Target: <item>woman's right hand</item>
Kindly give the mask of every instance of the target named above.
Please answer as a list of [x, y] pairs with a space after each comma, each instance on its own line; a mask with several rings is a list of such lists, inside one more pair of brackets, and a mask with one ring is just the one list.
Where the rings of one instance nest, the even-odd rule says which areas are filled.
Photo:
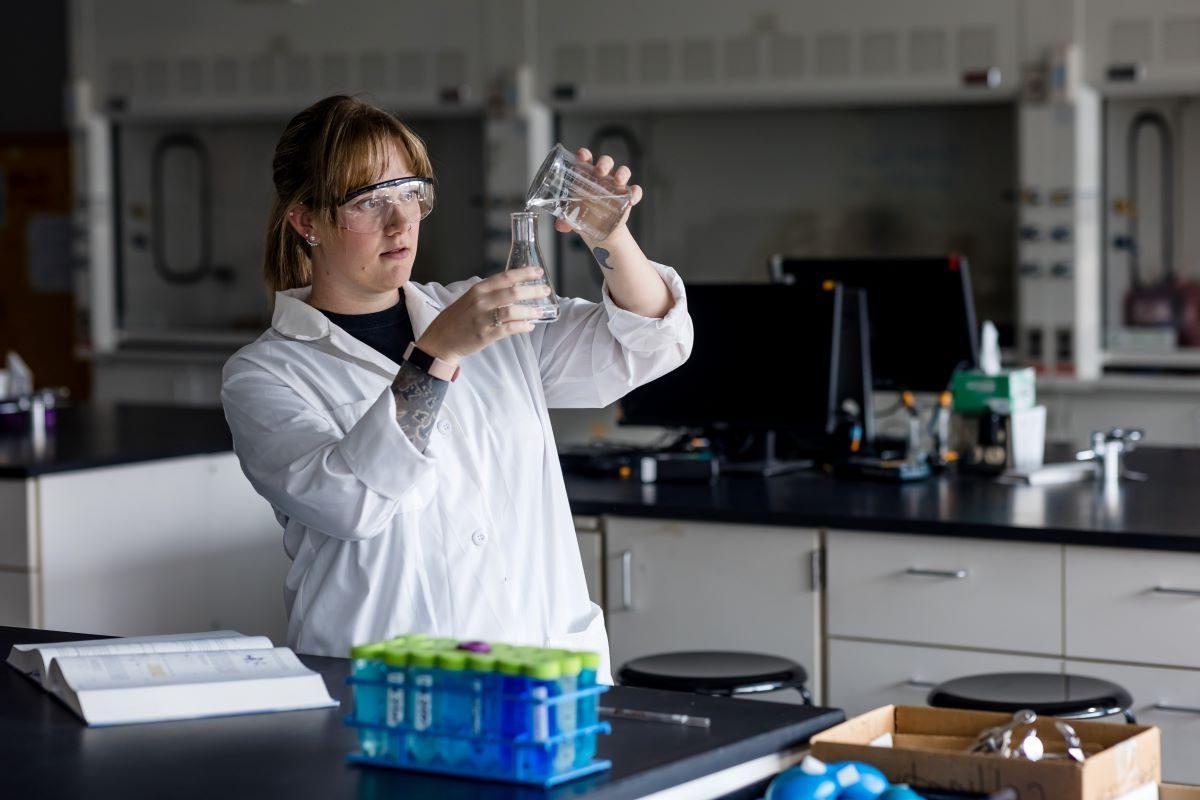
[[[526, 267], [498, 273], [478, 282], [437, 316], [416, 342], [417, 347], [429, 354], [453, 365], [463, 358], [511, 335], [531, 332], [536, 325], [528, 320], [539, 319], [542, 313], [538, 306], [514, 305], [517, 301], [546, 297], [551, 291], [547, 284], [518, 285], [541, 277], [542, 268]], [[497, 318], [501, 324], [495, 325]]]

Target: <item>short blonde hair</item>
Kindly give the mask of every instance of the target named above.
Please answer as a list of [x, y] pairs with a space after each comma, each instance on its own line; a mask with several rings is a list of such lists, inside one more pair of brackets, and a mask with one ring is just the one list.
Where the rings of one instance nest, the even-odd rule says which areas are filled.
[[433, 171], [425, 144], [412, 130], [392, 114], [356, 97], [338, 95], [325, 98], [303, 110], [290, 120], [276, 146], [273, 161], [274, 200], [267, 227], [264, 272], [268, 287], [273, 291], [304, 287], [312, 282], [310, 247], [288, 222], [287, 213], [295, 204], [302, 203], [336, 225], [336, 210], [349, 190], [378, 181], [381, 167], [386, 158], [389, 143], [394, 142], [417, 176], [433, 178]]

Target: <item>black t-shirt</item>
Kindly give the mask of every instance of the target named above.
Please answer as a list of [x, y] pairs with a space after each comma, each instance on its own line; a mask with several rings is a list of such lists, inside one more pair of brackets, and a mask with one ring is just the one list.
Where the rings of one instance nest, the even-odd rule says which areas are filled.
[[398, 364], [402, 362], [404, 353], [409, 343], [415, 340], [414, 334], [401, 289], [399, 303], [382, 311], [364, 314], [341, 314], [319, 309], [329, 320], [340, 327], [355, 338], [386, 356]]

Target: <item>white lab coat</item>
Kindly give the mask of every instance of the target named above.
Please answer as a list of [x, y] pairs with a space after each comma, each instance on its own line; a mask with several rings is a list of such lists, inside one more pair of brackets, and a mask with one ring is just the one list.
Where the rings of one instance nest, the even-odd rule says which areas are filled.
[[[461, 360], [461, 377], [450, 386], [426, 452], [419, 452], [397, 424], [391, 384], [400, 366], [343, 331], [306, 302], [310, 288], [278, 292], [271, 328], [228, 360], [223, 373], [222, 401], [242, 468], [256, 490], [271, 503], [284, 530], [284, 547], [292, 562], [285, 584], [289, 645], [299, 652], [343, 657], [354, 643], [380, 640], [409, 632], [597, 651], [604, 657], [599, 677], [611, 683], [607, 639], [601, 609], [590, 601], [547, 408], [554, 407], [603, 407], [687, 361], [694, 338], [682, 281], [675, 270], [655, 263], [676, 301], [664, 319], [643, 317], [616, 307], [605, 283], [601, 303], [560, 297], [560, 318], [529, 333], [510, 336]], [[437, 315], [480, 278], [446, 285], [406, 283], [403, 295], [417, 338]]]

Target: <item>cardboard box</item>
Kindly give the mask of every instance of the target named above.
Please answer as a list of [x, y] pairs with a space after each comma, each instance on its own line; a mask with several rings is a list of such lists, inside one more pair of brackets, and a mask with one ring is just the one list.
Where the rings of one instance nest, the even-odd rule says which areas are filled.
[[[1089, 755], [1083, 763], [1058, 759], [1034, 762], [966, 752], [981, 730], [1012, 720], [1008, 714], [906, 706], [885, 706], [857, 717], [812, 737], [811, 753], [824, 762], [851, 760], [873, 764], [891, 780], [919, 787], [988, 793], [1007, 787], [1017, 788], [1021, 800], [1109, 800], [1161, 780], [1159, 729], [1154, 727], [1093, 722], [1072, 722]], [[1061, 750], [1061, 737], [1053, 726], [1053, 718], [1043, 718], [1035, 725], [1048, 751]], [[892, 747], [870, 744], [890, 735]]]
[[1036, 406], [1036, 376], [1032, 367], [1003, 371], [995, 375], [988, 375], [978, 370], [957, 371], [952, 378], [953, 411], [966, 415], [979, 415], [989, 410], [989, 401], [999, 401], [1003, 406], [1002, 413], [1020, 412]]
[[1196, 786], [1192, 786], [1169, 784], [1160, 784], [1159, 789], [1159, 800], [1200, 800], [1200, 787]]

